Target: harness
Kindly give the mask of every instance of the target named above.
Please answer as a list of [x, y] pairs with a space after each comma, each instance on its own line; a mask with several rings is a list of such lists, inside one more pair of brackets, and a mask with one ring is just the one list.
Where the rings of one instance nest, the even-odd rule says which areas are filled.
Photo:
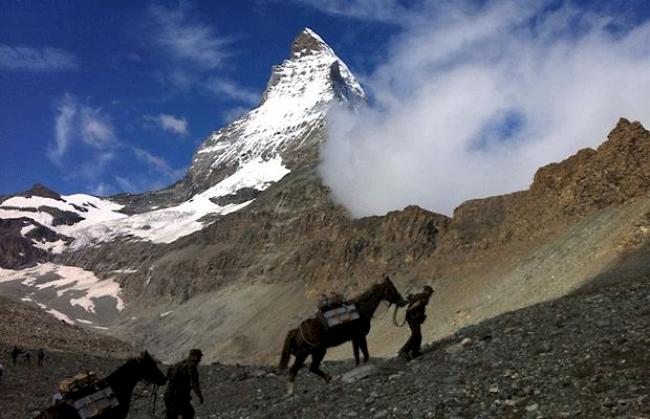
[[300, 335], [303, 341], [308, 345], [312, 347], [316, 347], [318, 346], [310, 342], [309, 341], [305, 336], [302, 329], [303, 329], [303, 324], [302, 322], [298, 328]]

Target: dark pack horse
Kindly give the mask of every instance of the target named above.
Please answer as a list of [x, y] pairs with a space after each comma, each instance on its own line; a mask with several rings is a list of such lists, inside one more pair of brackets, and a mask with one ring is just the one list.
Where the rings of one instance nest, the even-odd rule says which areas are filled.
[[[97, 416], [93, 416], [93, 419], [121, 419], [126, 418], [129, 411], [132, 393], [137, 382], [143, 380], [149, 383], [157, 385], [163, 385], [166, 381], [166, 377], [157, 366], [157, 362], [149, 353], [145, 351], [138, 356], [129, 360], [104, 379], [105, 384], [109, 385], [112, 389], [120, 405]], [[49, 408], [38, 415], [35, 419], [81, 419], [76, 409], [64, 400]]]
[[299, 327], [288, 332], [278, 368], [282, 370], [287, 369], [292, 353], [295, 357], [295, 361], [289, 370], [288, 395], [293, 394], [296, 375], [303, 365], [306, 359], [310, 354], [312, 359], [310, 371], [329, 382], [332, 377], [320, 369], [320, 364], [325, 356], [327, 348], [337, 346], [345, 342], [352, 341], [356, 363], [359, 363], [359, 349], [363, 352], [364, 362], [368, 362], [369, 356], [366, 337], [370, 330], [372, 316], [382, 301], [402, 307], [407, 303], [402, 297], [390, 279], [386, 277], [383, 281], [374, 285], [367, 291], [348, 301], [356, 305], [360, 318], [328, 330], [321, 320], [317, 318], [310, 318], [302, 322]]

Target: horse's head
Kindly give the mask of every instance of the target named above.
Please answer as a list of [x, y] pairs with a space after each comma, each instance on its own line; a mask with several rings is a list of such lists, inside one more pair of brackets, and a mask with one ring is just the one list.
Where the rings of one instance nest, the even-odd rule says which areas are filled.
[[382, 298], [392, 304], [395, 304], [400, 307], [404, 306], [408, 303], [401, 295], [387, 274], [383, 281], [378, 285], [382, 293]]
[[166, 381], [166, 376], [162, 373], [158, 367], [156, 359], [149, 354], [148, 351], [144, 351], [136, 358], [140, 370], [141, 378], [142, 379], [150, 383], [158, 385], [163, 385]]

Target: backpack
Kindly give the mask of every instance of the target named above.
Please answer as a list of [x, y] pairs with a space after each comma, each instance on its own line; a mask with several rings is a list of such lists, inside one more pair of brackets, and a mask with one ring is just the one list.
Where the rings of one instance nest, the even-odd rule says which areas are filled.
[[78, 374], [71, 378], [67, 378], [59, 382], [59, 390], [62, 396], [65, 396], [72, 393], [81, 391], [86, 388], [90, 387], [98, 381], [96, 373], [91, 371], [87, 371]]
[[53, 397], [73, 407], [77, 412], [81, 419], [86, 419], [95, 417], [107, 411], [119, 406], [119, 402], [111, 387], [105, 382], [98, 379], [96, 373], [91, 371], [87, 371], [78, 374], [73, 377], [62, 380], [59, 384], [60, 394]]

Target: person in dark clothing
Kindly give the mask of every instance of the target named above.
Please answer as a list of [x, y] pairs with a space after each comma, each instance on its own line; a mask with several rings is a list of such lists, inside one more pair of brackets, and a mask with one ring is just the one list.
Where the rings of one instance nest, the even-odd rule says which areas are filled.
[[16, 365], [16, 363], [18, 356], [23, 352], [16, 346], [15, 345], [11, 353], [12, 358], [13, 362], [13, 365]]
[[190, 401], [191, 397], [190, 393], [193, 389], [202, 405], [204, 400], [200, 388], [197, 366], [200, 362], [202, 357], [202, 352], [198, 349], [191, 349], [188, 358], [170, 367], [167, 374], [168, 384], [164, 396], [165, 405], [167, 410], [166, 415], [167, 419], [178, 419], [179, 416], [185, 419], [193, 419], [195, 413]]
[[40, 367], [42, 367], [44, 362], [45, 354], [42, 348], [38, 350], [37, 355], [37, 365]]
[[420, 348], [422, 340], [421, 325], [426, 319], [426, 307], [430, 298], [434, 291], [431, 286], [425, 286], [422, 292], [414, 295], [408, 295], [407, 299], [409, 303], [407, 307], [406, 315], [406, 319], [411, 331], [411, 335], [408, 340], [400, 350], [399, 354], [406, 359], [412, 359], [420, 355]]
[[23, 364], [26, 365], [31, 368], [31, 352], [29, 351], [24, 351], [22, 357], [23, 355]]

